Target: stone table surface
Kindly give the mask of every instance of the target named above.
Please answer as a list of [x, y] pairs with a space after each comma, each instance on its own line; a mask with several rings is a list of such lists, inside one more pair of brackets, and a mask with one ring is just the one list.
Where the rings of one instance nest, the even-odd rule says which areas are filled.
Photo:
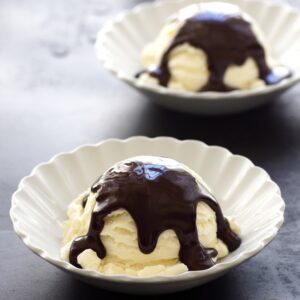
[[[125, 296], [98, 289], [77, 280], [43, 261], [29, 251], [15, 235], [8, 215], [11, 196], [21, 178], [29, 173], [36, 164], [45, 161], [58, 152], [71, 150], [81, 144], [98, 142], [111, 137], [124, 138], [135, 135], [159, 136], [164, 135], [184, 139], [191, 138], [226, 147], [235, 153], [247, 156], [256, 164], [266, 169], [281, 188], [286, 204], [286, 221], [276, 240], [257, 256], [218, 279], [204, 286], [183, 292], [178, 295], [187, 299], [236, 299], [241, 300], [300, 299], [300, 88], [300, 84], [269, 105], [241, 115], [214, 118], [187, 115], [163, 109], [148, 102], [141, 94], [115, 79], [96, 62], [93, 46], [95, 35], [104, 22], [120, 10], [135, 5], [140, 1], [71, 0], [67, 1], [57, 0], [34, 1], [0, 0], [0, 35], [1, 39], [0, 54], [0, 202], [0, 299], [26, 300], [45, 299], [104, 299], [112, 296], [124, 299], [140, 298], [140, 296]], [[291, 1], [291, 5], [300, 6], [300, 2]], [[167, 295], [163, 299], [172, 299], [175, 295]]]

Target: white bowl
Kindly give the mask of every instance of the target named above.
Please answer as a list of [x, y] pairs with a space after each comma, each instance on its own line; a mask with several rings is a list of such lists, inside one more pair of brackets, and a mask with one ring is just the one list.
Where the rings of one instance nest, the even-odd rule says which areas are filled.
[[300, 13], [294, 9], [286, 5], [260, 0], [225, 0], [225, 2], [237, 4], [244, 11], [253, 17], [261, 28], [266, 38], [267, 43], [270, 47], [271, 56], [293, 70], [293, 76], [277, 84], [251, 90], [235, 91], [225, 93], [217, 92], [195, 92], [175, 91], [164, 87], [142, 83], [133, 76], [142, 69], [140, 58], [143, 47], [156, 36], [167, 17], [181, 8], [193, 3], [199, 3], [199, 0], [170, 0], [141, 4], [132, 10], [123, 12], [110, 22], [99, 32], [96, 44], [96, 54], [106, 69], [110, 71], [118, 78], [141, 91], [156, 103], [169, 108], [189, 113], [213, 115], [234, 113], [244, 111], [261, 105], [273, 99], [300, 80]]
[[[27, 247], [47, 261], [56, 266], [71, 273], [80, 279], [100, 287], [114, 291], [141, 294], [167, 293], [182, 290], [203, 284], [219, 276], [258, 253], [275, 237], [284, 220], [284, 202], [280, 195], [279, 187], [273, 182], [265, 171], [255, 166], [245, 157], [234, 155], [224, 148], [215, 146], [208, 146], [200, 141], [190, 140], [180, 141], [172, 138], [164, 137], [154, 138], [135, 137], [125, 140], [110, 140], [94, 145], [88, 145], [82, 146], [69, 153], [64, 153], [57, 155], [48, 162], [38, 165], [29, 176], [23, 178], [12, 198], [12, 205], [10, 214], [16, 233], [23, 241]], [[234, 217], [241, 229], [242, 244], [238, 249], [209, 269], [201, 271], [191, 271], [175, 276], [159, 276], [139, 278], [122, 275], [104, 275], [95, 271], [79, 269], [60, 259], [60, 252], [62, 233], [60, 225], [66, 218], [66, 210], [68, 205], [77, 195], [85, 190], [103, 171], [116, 162], [135, 155], [157, 155], [170, 157], [184, 163], [200, 174], [212, 189], [222, 208], [225, 215]]]

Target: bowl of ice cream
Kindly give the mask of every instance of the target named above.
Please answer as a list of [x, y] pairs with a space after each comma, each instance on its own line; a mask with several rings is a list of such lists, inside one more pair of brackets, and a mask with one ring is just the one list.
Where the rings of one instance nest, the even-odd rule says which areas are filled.
[[11, 218], [16, 232], [28, 248], [52, 264], [93, 285], [114, 291], [141, 294], [153, 294], [175, 292], [200, 285], [216, 278], [255, 255], [274, 239], [284, 220], [284, 204], [279, 188], [261, 168], [255, 166], [245, 157], [234, 155], [222, 147], [210, 146], [198, 141], [190, 140], [182, 141], [165, 137], [155, 138], [136, 137], [125, 140], [110, 140], [94, 145], [82, 146], [71, 152], [59, 154], [46, 163], [38, 165], [29, 176], [25, 177], [12, 197]]
[[96, 54], [106, 68], [122, 80], [141, 91], [151, 100], [166, 107], [190, 113], [209, 114], [225, 114], [243, 111], [259, 106], [275, 98], [300, 80], [300, 64], [296, 62], [300, 49], [300, 39], [296, 39], [300, 32], [300, 13], [288, 6], [260, 0], [247, 1], [205, 2], [186, 0], [171, 0], [142, 4], [131, 10], [123, 13], [111, 21], [99, 32], [96, 44]]

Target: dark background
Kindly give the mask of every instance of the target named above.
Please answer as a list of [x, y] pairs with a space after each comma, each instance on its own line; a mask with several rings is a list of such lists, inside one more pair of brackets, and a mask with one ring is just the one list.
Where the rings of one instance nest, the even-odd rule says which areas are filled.
[[[34, 166], [61, 151], [68, 151], [84, 143], [95, 143], [110, 137], [124, 138], [135, 135], [159, 136], [166, 135], [182, 139], [191, 138], [198, 139], [210, 144], [225, 146], [235, 153], [247, 156], [256, 164], [266, 169], [281, 188], [287, 205], [285, 223], [277, 238], [259, 255], [211, 283], [179, 294], [187, 299], [236, 299], [241, 300], [300, 299], [300, 202], [300, 171], [300, 84], [272, 104], [248, 113], [225, 117], [209, 117], [192, 116], [162, 109], [146, 101], [142, 95], [117, 80], [105, 71], [96, 61], [93, 46], [95, 34], [105, 21], [125, 7], [131, 7], [140, 1], [72, 0], [68, 1], [56, 0], [34, 1], [0, 0], [0, 202], [0, 299], [28, 300], [43, 299], [105, 299], [113, 294], [82, 283], [45, 262], [30, 252], [14, 234], [8, 214], [11, 196], [21, 178], [29, 173]], [[125, 299], [140, 298], [114, 294]], [[300, 6], [300, 2], [290, 1], [293, 6]], [[163, 299], [173, 299], [174, 295], [168, 295]]]

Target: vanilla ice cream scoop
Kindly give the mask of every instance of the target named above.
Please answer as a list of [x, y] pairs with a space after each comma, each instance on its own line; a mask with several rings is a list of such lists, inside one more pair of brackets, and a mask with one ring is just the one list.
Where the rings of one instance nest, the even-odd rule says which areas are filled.
[[172, 159], [150, 156], [139, 156], [117, 163], [104, 173], [92, 186], [89, 190], [81, 195], [70, 204], [68, 210], [68, 218], [63, 224], [64, 233], [61, 254], [62, 258], [68, 261], [76, 267], [95, 270], [107, 274], [125, 274], [134, 276], [167, 275], [174, 275], [190, 270], [200, 270], [209, 268], [220, 258], [235, 250], [240, 245], [239, 230], [235, 223], [224, 218], [220, 207], [204, 182], [194, 171]]
[[238, 236], [239, 230], [235, 223], [224, 218], [220, 207], [204, 182], [198, 175], [186, 166], [168, 158], [148, 156], [139, 156], [117, 163], [100, 177], [87, 192], [81, 195], [70, 204], [68, 211], [68, 219], [63, 223], [64, 235], [61, 256], [76, 267], [95, 270], [107, 274], [124, 274], [136, 276], [163, 275], [174, 275], [190, 270], [199, 270], [206, 269], [214, 265], [218, 258], [222, 258], [239, 247], [241, 241]]
[[277, 83], [286, 78], [291, 76], [291, 71], [286, 67], [277, 65], [269, 54], [261, 32], [254, 20], [240, 10], [238, 6], [232, 4], [220, 2], [211, 2], [190, 5], [168, 19], [155, 40], [143, 49], [142, 60], [145, 70], [137, 74], [140, 81], [152, 84], [158, 84], [169, 88], [190, 91], [219, 91], [224, 92], [239, 89], [249, 89]]

